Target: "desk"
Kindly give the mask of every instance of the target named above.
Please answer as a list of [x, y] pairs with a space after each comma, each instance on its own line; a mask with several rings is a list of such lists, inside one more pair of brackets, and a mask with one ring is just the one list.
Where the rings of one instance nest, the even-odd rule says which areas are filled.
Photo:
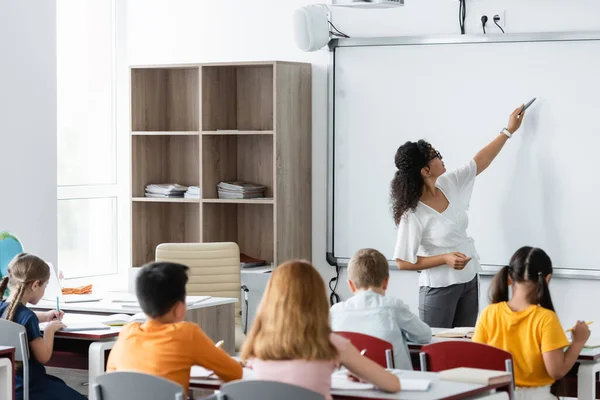
[[4, 399], [8, 399], [10, 398], [15, 399], [15, 348], [13, 347], [0, 346], [0, 397]]
[[[497, 389], [508, 389], [509, 384], [491, 385], [483, 385], [468, 383], [445, 381], [440, 381], [438, 373], [409, 371], [402, 371], [400, 378], [404, 377], [411, 379], [428, 379], [432, 381], [431, 389], [426, 392], [417, 392], [403, 391], [394, 394], [386, 393], [376, 390], [332, 390], [331, 394], [334, 399], [350, 399], [354, 400], [369, 399], [385, 399], [402, 400], [406, 399], [417, 400], [449, 400], [468, 399], [475, 398], [494, 391]], [[220, 380], [212, 379], [194, 379], [192, 378], [190, 382], [190, 388], [200, 388], [218, 390], [222, 383]]]
[[[600, 348], [594, 348], [588, 349], [584, 348], [577, 359], [579, 366], [577, 377], [577, 393], [569, 393], [569, 396], [576, 397], [580, 400], [596, 400], [596, 373], [600, 372]], [[421, 349], [425, 345], [408, 342], [408, 347], [413, 361], [413, 365], [418, 366], [420, 362], [418, 355]], [[432, 343], [451, 341], [469, 341], [472, 339], [446, 338], [442, 338], [432, 337]], [[433, 334], [446, 329], [436, 328], [432, 328]]]
[[[234, 308], [238, 299], [234, 298], [228, 298], [213, 297], [195, 304], [187, 306], [186, 320], [192, 322], [197, 323], [210, 338], [214, 341], [224, 340], [223, 349], [230, 354], [234, 354], [235, 350]], [[119, 303], [115, 303], [108, 301], [101, 301], [99, 302], [73, 303], [66, 303], [60, 305], [62, 311], [66, 313], [73, 313], [93, 315], [100, 315], [123, 314], [134, 315], [142, 310], [138, 308], [124, 307]], [[32, 310], [44, 311], [56, 309], [56, 303], [45, 301], [41, 301], [36, 305], [29, 306]]]

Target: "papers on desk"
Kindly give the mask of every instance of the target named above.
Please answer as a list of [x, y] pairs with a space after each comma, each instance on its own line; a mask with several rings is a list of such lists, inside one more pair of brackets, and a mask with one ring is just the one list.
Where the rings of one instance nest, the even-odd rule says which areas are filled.
[[401, 387], [401, 391], [428, 391], [431, 385], [431, 381], [424, 379], [404, 379], [400, 378]]
[[370, 390], [374, 389], [374, 385], [369, 383], [357, 382], [349, 380], [347, 376], [332, 375], [331, 382], [331, 389], [338, 390]]
[[[349, 380], [347, 375], [349, 370], [342, 368], [332, 373], [332, 381], [331, 388], [335, 390], [370, 390], [375, 389], [374, 385], [369, 383], [355, 382]], [[414, 379], [402, 378], [402, 376], [404, 371], [395, 369], [385, 369], [389, 372], [397, 376], [400, 380], [402, 391], [428, 391], [431, 386], [431, 380], [425, 379]]]
[[134, 322], [146, 322], [147, 318], [144, 313], [138, 313], [132, 316], [125, 314], [114, 314], [106, 317], [101, 321], [103, 325], [112, 326], [122, 326], [129, 323]]
[[470, 338], [474, 335], [475, 327], [457, 327], [452, 329], [441, 331], [434, 334], [433, 336], [437, 337], [448, 338]]
[[[66, 332], [91, 331], [98, 330], [109, 330], [110, 328], [109, 326], [99, 323], [70, 323], [64, 328], [59, 331]], [[44, 330], [49, 323], [39, 323], [39, 327], [41, 331], [45, 331]]]
[[[189, 306], [197, 304], [207, 300], [211, 298], [211, 296], [187, 296], [186, 299], [186, 305]], [[123, 302], [121, 303], [121, 307], [128, 309], [140, 309], [140, 305], [137, 301], [135, 302]]]
[[[190, 377], [193, 379], [219, 379], [216, 374], [212, 371], [200, 366], [192, 366], [191, 371]], [[249, 380], [254, 379], [254, 371], [248, 368], [243, 368], [243, 379]]]

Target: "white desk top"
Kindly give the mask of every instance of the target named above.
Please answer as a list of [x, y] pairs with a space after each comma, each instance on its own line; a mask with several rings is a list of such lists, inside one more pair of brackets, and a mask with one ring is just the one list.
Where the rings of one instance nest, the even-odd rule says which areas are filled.
[[[109, 300], [103, 300], [98, 302], [68, 303], [60, 303], [61, 311], [69, 312], [98, 313], [123, 314], [133, 315], [141, 311], [141, 308], [123, 307], [121, 303], [114, 303]], [[238, 303], [238, 299], [234, 298], [210, 297], [212, 298], [187, 306], [187, 310], [194, 310], [222, 305]], [[56, 303], [51, 301], [42, 300], [36, 305], [29, 305], [30, 308], [36, 310], [52, 310], [56, 308]]]
[[[404, 377], [408, 379], [427, 379], [432, 381], [431, 387], [427, 392], [403, 391], [394, 394], [386, 393], [376, 390], [332, 390], [331, 393], [334, 398], [339, 397], [361, 399], [389, 399], [402, 400], [406, 399], [417, 400], [437, 400], [450, 398], [455, 399], [469, 398], [486, 393], [494, 388], [483, 385], [468, 383], [445, 381], [439, 380], [439, 374], [435, 373], [414, 371], [400, 371], [400, 380]], [[217, 388], [221, 385], [222, 381], [214, 379], [196, 379], [192, 378], [190, 382], [192, 387]]]

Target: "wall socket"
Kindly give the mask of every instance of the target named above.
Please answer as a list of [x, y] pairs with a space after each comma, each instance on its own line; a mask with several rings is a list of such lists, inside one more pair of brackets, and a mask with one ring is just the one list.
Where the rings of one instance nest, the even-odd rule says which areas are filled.
[[495, 15], [499, 15], [500, 19], [497, 24], [504, 28], [505, 26], [506, 28], [506, 13], [505, 9], [500, 11], [496, 11], [492, 13], [487, 14], [490, 22], [495, 25], [493, 19]]

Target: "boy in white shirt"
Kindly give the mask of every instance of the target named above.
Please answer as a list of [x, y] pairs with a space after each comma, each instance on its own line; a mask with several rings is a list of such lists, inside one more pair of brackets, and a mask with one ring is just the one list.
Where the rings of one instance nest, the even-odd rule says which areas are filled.
[[409, 370], [413, 368], [406, 341], [425, 344], [430, 342], [432, 335], [430, 327], [413, 314], [402, 301], [385, 295], [389, 281], [389, 266], [385, 256], [375, 249], [362, 249], [353, 256], [348, 266], [348, 284], [354, 295], [351, 299], [334, 305], [330, 311], [332, 331], [346, 331], [364, 334], [376, 337], [392, 344], [394, 349], [395, 368]]

